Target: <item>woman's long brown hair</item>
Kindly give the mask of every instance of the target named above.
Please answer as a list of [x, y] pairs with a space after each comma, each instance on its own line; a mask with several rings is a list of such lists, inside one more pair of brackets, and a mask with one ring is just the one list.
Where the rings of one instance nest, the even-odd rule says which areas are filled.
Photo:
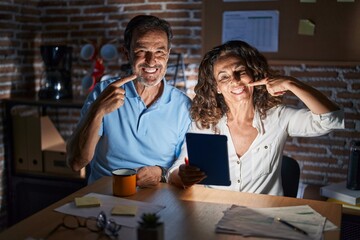
[[[275, 71], [270, 69], [266, 59], [259, 51], [245, 42], [241, 41], [230, 41], [214, 48], [206, 53], [199, 67], [198, 82], [194, 89], [196, 94], [194, 98], [191, 109], [191, 116], [200, 128], [207, 129], [211, 127], [215, 130], [215, 126], [221, 118], [229, 109], [225, 102], [223, 95], [217, 93], [217, 83], [214, 77], [213, 67], [218, 58], [223, 55], [234, 55], [243, 60], [247, 68], [248, 73], [253, 77], [253, 81], [258, 81], [264, 78], [275, 76]], [[254, 107], [259, 111], [262, 118], [265, 118], [267, 110], [281, 103], [282, 97], [275, 97], [270, 95], [267, 91], [265, 86], [259, 86], [254, 89], [253, 96]]]

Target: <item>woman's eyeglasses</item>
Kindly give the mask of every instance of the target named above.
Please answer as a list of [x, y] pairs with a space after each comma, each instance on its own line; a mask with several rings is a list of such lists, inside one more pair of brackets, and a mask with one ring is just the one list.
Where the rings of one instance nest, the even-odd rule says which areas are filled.
[[102, 232], [106, 234], [108, 237], [112, 238], [117, 236], [121, 228], [121, 225], [117, 224], [113, 219], [107, 219], [106, 215], [102, 210], [97, 217], [90, 217], [85, 219], [85, 221], [81, 221], [78, 217], [70, 215], [65, 215], [61, 224], [57, 225], [52, 231], [50, 231], [44, 239], [48, 239], [51, 236], [61, 227], [68, 228], [66, 229], [74, 230], [78, 228], [86, 228], [92, 232], [96, 232], [98, 233]]

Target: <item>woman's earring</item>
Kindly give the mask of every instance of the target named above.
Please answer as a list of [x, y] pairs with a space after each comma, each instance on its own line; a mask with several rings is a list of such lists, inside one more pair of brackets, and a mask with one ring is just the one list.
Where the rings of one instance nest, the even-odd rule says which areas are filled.
[[220, 90], [219, 92], [218, 90], [217, 94], [221, 94]]

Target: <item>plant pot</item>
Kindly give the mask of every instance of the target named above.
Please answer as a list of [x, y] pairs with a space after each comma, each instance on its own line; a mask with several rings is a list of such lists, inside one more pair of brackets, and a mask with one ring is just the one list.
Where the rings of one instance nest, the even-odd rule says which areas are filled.
[[138, 227], [137, 230], [137, 240], [164, 240], [164, 225], [165, 224], [161, 223], [155, 228], [146, 228]]

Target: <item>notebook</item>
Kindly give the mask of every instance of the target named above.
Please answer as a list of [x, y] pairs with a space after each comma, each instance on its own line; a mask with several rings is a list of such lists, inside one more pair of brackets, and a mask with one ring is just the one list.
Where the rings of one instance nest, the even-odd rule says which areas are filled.
[[227, 141], [227, 137], [224, 135], [208, 134], [190, 133], [186, 133], [186, 140], [188, 155], [189, 164], [197, 167], [208, 176], [198, 184], [210, 185], [214, 185], [229, 186], [231, 183], [230, 179], [229, 166], [228, 156]]

